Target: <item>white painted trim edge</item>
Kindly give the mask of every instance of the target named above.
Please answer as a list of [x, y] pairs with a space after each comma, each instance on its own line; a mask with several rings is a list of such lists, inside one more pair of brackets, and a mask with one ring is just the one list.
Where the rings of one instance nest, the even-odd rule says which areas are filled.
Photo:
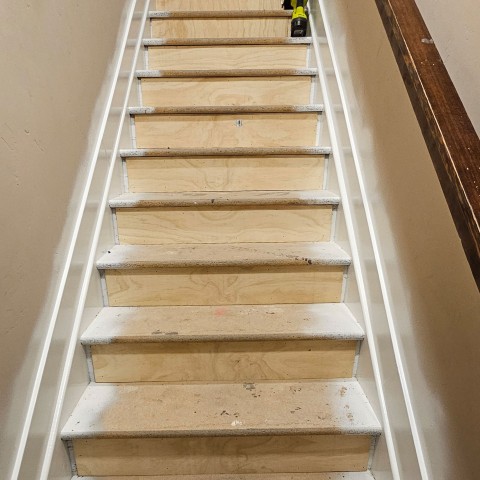
[[[119, 145], [125, 117], [127, 112], [129, 97], [135, 73], [135, 67], [140, 49], [142, 44], [143, 34], [148, 8], [145, 8], [143, 13], [142, 24], [136, 43], [126, 91], [114, 143], [107, 177], [97, 219], [95, 225], [94, 235], [90, 247], [87, 265], [82, 283], [79, 301], [76, 308], [74, 321], [69, 343], [67, 357], [63, 369], [60, 389], [55, 407], [55, 411], [48, 440], [47, 450], [42, 467], [41, 475], [39, 480], [47, 480], [55, 443], [58, 433], [59, 423], [75, 350], [78, 342], [79, 331], [90, 281], [91, 275], [95, 260], [97, 247], [104, 216], [106, 209], [114, 167], [117, 160]], [[136, 4], [136, 0], [132, 0], [128, 23], [130, 27]], [[120, 58], [115, 74], [115, 83], [112, 93], [115, 89], [120, 70], [122, 57]], [[127, 45], [129, 29], [128, 27], [123, 42], [123, 53]], [[145, 0], [146, 6], [148, 7], [149, 1]]]
[[380, 280], [380, 285], [385, 308], [396, 362], [405, 402], [422, 478], [428, 480], [429, 477], [425, 459], [409, 390], [406, 380], [406, 376], [402, 357], [400, 351], [398, 337], [396, 330], [392, 311], [390, 295], [386, 286], [385, 273], [382, 262], [378, 242], [378, 236], [372, 218], [372, 208], [366, 192], [365, 181], [359, 161], [360, 156], [354, 132], [352, 115], [348, 105], [346, 90], [341, 74], [341, 72], [333, 43], [333, 38], [328, 20], [325, 14], [324, 0], [319, 0], [320, 8], [322, 15], [338, 87], [345, 117], [346, 124], [359, 184], [375, 260], [376, 267]]
[[[358, 280], [358, 288], [365, 319], [366, 333], [372, 357], [372, 364], [378, 391], [383, 420], [383, 426], [389, 453], [392, 471], [393, 475], [396, 480], [401, 480], [395, 455], [394, 454], [394, 447], [387, 409], [383, 392], [377, 354], [373, 337], [372, 328], [370, 318], [370, 312], [365, 291], [362, 269], [360, 267], [359, 254], [354, 231], [352, 216], [348, 202], [342, 202], [351, 250], [352, 260]], [[312, 42], [318, 67], [318, 74], [322, 89], [327, 121], [329, 128], [333, 154], [333, 160], [336, 165], [336, 169], [341, 197], [344, 199], [348, 198], [348, 194], [342, 169], [338, 159], [343, 155], [336, 134], [336, 129], [334, 123], [334, 108], [331, 102], [328, 94], [327, 81], [323, 64], [319, 51], [318, 38], [313, 19], [312, 13], [309, 18], [312, 35]]]
[[[121, 52], [117, 61], [105, 108], [86, 180], [65, 261], [57, 294], [43, 345], [39, 363], [37, 370], [25, 420], [10, 479], [17, 480], [21, 467], [36, 405], [48, 355], [51, 347], [53, 335], [65, 289], [69, 272], [72, 266], [72, 260], [88, 198], [108, 121], [113, 99], [119, 76], [123, 57], [127, 44], [128, 36], [134, 13], [137, 0], [130, 0], [131, 4], [125, 21]], [[61, 391], [57, 400], [54, 417], [54, 426], [50, 431], [46, 455], [42, 469], [42, 480], [47, 477], [53, 451], [54, 440], [57, 434], [58, 422], [71, 363], [73, 359], [73, 349], [70, 341], [67, 361], [69, 369], [64, 369], [61, 386]], [[89, 260], [95, 253], [99, 232], [99, 227], [103, 219], [104, 208], [102, 208], [96, 226], [94, 240], [90, 246]], [[85, 271], [81, 289], [83, 302], [85, 292], [89, 282], [91, 270], [90, 266]], [[126, 111], [128, 98], [135, 69], [132, 69], [126, 94], [124, 108], [122, 113], [123, 117]], [[118, 143], [123, 122], [119, 122], [119, 131], [116, 137], [116, 143], [112, 157], [112, 165], [118, 152]], [[141, 45], [143, 30], [142, 30], [137, 41], [135, 53], [135, 62]], [[103, 200], [106, 205], [106, 196], [110, 185], [112, 166], [111, 166]], [[144, 19], [148, 13], [149, 0], [145, 0]], [[75, 320], [75, 326], [78, 330], [77, 319], [79, 308]], [[71, 336], [77, 338], [78, 332], [74, 331]], [[52, 432], [54, 433], [52, 442]]]

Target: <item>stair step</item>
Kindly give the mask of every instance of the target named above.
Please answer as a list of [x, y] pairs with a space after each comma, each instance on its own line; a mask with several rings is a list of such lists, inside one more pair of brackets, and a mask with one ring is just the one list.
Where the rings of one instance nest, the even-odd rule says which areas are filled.
[[381, 433], [378, 421], [365, 395], [357, 381], [350, 379], [343, 380], [288, 382], [225, 383], [114, 385], [92, 384], [88, 386], [62, 431], [62, 437], [67, 440], [94, 438], [146, 438], [255, 435], [377, 435]]
[[[335, 472], [331, 473], [289, 473], [283, 474], [279, 473], [271, 474], [267, 473], [259, 474], [240, 474], [224, 475], [220, 474], [216, 475], [182, 475], [142, 476], [135, 476], [133, 480], [374, 480], [374, 477], [368, 472]], [[126, 477], [122, 476], [108, 477], [79, 477], [75, 476], [71, 480], [132, 480], [131, 476]]]
[[[210, 39], [195, 40], [205, 44], [201, 45], [194, 45], [176, 46], [168, 45], [148, 47], [148, 69], [173, 69], [177, 70], [200, 69], [208, 70], [217, 69], [260, 69], [305, 68], [307, 64], [307, 52], [310, 45], [299, 42], [282, 42], [278, 44], [272, 43], [270, 38], [266, 44], [258, 44], [258, 38], [254, 38], [255, 44], [245, 43], [243, 39], [231, 44], [213, 44]], [[186, 43], [194, 40], [185, 39]]]
[[204, 2], [196, 0], [156, 0], [156, 10], [202, 10], [271, 10], [280, 8], [280, 4], [278, 0], [209, 0], [209, 2]]
[[243, 304], [310, 303], [337, 302], [341, 301], [345, 269], [350, 262], [349, 256], [334, 243], [290, 243], [167, 245], [117, 245], [99, 260], [97, 267], [104, 271], [109, 306], [208, 305]]
[[283, 305], [196, 306], [154, 307], [105, 307], [82, 336], [82, 345], [99, 345], [117, 343], [135, 343], [194, 342], [233, 341], [299, 340], [304, 339], [361, 340], [365, 335], [345, 304]]
[[310, 45], [312, 41], [311, 37], [262, 37], [240, 38], [222, 37], [224, 38], [150, 38], [142, 40], [145, 47], [162, 46], [197, 46], [242, 45]]
[[125, 245], [116, 245], [97, 262], [97, 268], [106, 270], [148, 268], [224, 267], [290, 266], [348, 266], [351, 260], [349, 256], [333, 242], [319, 242], [317, 243], [271, 243], [251, 244], [247, 243], [216, 245], [199, 244], [195, 245]]
[[291, 12], [279, 9], [270, 11], [262, 10], [230, 11], [197, 11], [175, 12], [150, 12], [151, 32], [151, 37], [156, 38], [217, 38], [234, 37], [238, 38], [277, 37], [289, 37]]
[[110, 201], [110, 206], [116, 209], [117, 229], [120, 244], [175, 244], [261, 242], [327, 241], [331, 238], [333, 207], [338, 204], [340, 198], [330, 192], [318, 191], [294, 191], [206, 192], [124, 194]]
[[137, 70], [136, 75], [139, 79], [150, 78], [194, 78], [199, 77], [203, 78], [214, 77], [265, 77], [277, 77], [300, 76], [306, 76], [311, 77], [317, 75], [317, 69], [309, 68], [273, 69], [258, 69], [234, 69], [212, 70]]
[[323, 185], [324, 158], [330, 154], [330, 149], [321, 147], [303, 148], [291, 148], [285, 147], [265, 149], [260, 148], [206, 149], [156, 149], [122, 150], [120, 153], [125, 160], [128, 176], [128, 190], [134, 192], [230, 191], [275, 190], [292, 190], [315, 189]]
[[147, 106], [139, 107], [128, 107], [129, 114], [133, 116], [166, 115], [227, 115], [266, 114], [289, 113], [322, 113], [324, 110], [324, 106], [320, 104], [306, 104], [302, 105], [268, 105], [242, 106], [202, 106], [180, 107]]
[[124, 149], [120, 150], [120, 154], [123, 158], [144, 157], [191, 157], [195, 156], [204, 157], [242, 157], [257, 156], [261, 157], [272, 156], [293, 156], [316, 155], [329, 155], [333, 152], [330, 147], [308, 147], [302, 146], [290, 147], [269, 147], [265, 148], [257, 147], [241, 147], [225, 148], [221, 147], [213, 148], [181, 148], [169, 149], [165, 148], [147, 149]]
[[169, 19], [173, 18], [204, 19], [208, 18], [219, 19], [243, 18], [247, 19], [270, 18], [286, 18], [290, 19], [292, 15], [291, 11], [280, 9], [274, 9], [272, 10], [196, 10], [174, 11], [160, 11], [158, 10], [149, 12], [149, 18], [154, 19]]
[[348, 470], [359, 471], [367, 469], [369, 452], [374, 439], [380, 432], [380, 426], [362, 390], [355, 380], [338, 381], [198, 384], [90, 385], [86, 390], [62, 432], [62, 437], [72, 443], [78, 475], [131, 475], [245, 473], [298, 471], [309, 472]]
[[363, 337], [363, 332], [346, 308], [339, 304], [293, 305], [196, 307], [104, 308], [82, 337], [82, 343], [89, 348], [96, 382], [134, 382], [157, 381], [165, 382], [220, 381], [240, 381], [318, 379], [352, 377], [357, 344]]
[[262, 147], [315, 145], [318, 116], [323, 110], [323, 105], [261, 105], [263, 106], [179, 107], [133, 107], [128, 110], [135, 120], [136, 138], [137, 148], [177, 148], [187, 146], [193, 148], [208, 145], [212, 147]]
[[111, 208], [122, 209], [134, 208], [165, 207], [240, 206], [270, 206], [275, 205], [279, 206], [294, 205], [338, 205], [340, 197], [332, 192], [321, 190], [311, 191], [255, 191], [245, 192], [241, 191], [233, 192], [194, 192], [172, 193], [149, 193], [139, 194], [127, 193], [110, 200], [109, 204]]

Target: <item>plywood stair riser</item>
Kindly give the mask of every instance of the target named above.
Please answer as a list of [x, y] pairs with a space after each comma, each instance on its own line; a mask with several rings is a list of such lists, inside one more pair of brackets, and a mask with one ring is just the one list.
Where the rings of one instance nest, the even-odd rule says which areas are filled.
[[288, 267], [222, 267], [109, 270], [105, 272], [109, 306], [198, 305], [262, 304], [283, 303], [306, 303], [339, 302], [341, 298], [345, 267], [325, 266], [292, 266]]
[[285, 17], [283, 18], [265, 18], [151, 18], [151, 38], [221, 38], [225, 37], [236, 38], [261, 37], [284, 37], [288, 36], [290, 27], [290, 19]]
[[199, 157], [162, 158], [158, 157], [126, 157], [126, 165], [128, 176], [128, 187], [130, 192], [142, 193], [153, 192], [184, 192], [211, 191], [215, 192], [269, 190], [292, 190], [315, 189], [323, 184], [323, 174], [325, 160], [323, 156], [277, 156], [255, 157], [208, 157]]
[[119, 240], [121, 244], [218, 243], [263, 242], [330, 241], [332, 216], [332, 206], [304, 206], [276, 207], [230, 206], [228, 207], [159, 208], [132, 208], [116, 209], [116, 214]]
[[367, 469], [372, 439], [369, 435], [295, 435], [293, 436], [261, 436], [217, 437], [105, 439], [74, 439], [73, 444], [78, 475], [163, 475], [232, 474], [264, 472], [322, 472], [343, 470], [348, 471], [363, 471]]
[[211, 0], [207, 2], [196, 0], [156, 0], [156, 9], [162, 11], [199, 11], [203, 10], [210, 11], [218, 10], [223, 11], [242, 10], [271, 10], [280, 9], [280, 4], [279, 0]]
[[91, 352], [96, 382], [157, 382], [222, 381], [241, 381], [309, 379], [347, 378], [352, 376], [357, 342], [353, 341], [319, 340], [297, 341], [227, 342], [175, 342], [155, 344], [138, 343], [98, 345], [91, 345]]
[[142, 95], [143, 105], [184, 106], [209, 105], [285, 105], [305, 104], [309, 102], [311, 86], [311, 78], [307, 76], [292, 76], [288, 77], [277, 77], [189, 78], [176, 79], [168, 78], [145, 78], [141, 79]]
[[207, 114], [159, 115], [155, 114], [143, 115], [135, 115], [136, 143], [138, 148], [180, 148], [187, 145], [191, 148], [199, 148], [206, 145], [213, 147], [267, 147], [290, 146], [315, 146], [318, 112], [302, 112], [300, 113], [279, 113], [223, 114], [211, 115]]
[[210, 46], [172, 46], [148, 47], [148, 69], [194, 70], [201, 69], [207, 70], [224, 69], [258, 69], [305, 68], [307, 64], [307, 57], [308, 45], [290, 45], [242, 45]]

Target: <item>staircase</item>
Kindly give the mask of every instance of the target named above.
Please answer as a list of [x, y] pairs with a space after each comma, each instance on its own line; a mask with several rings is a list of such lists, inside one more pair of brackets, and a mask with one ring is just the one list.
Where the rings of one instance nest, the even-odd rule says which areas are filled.
[[316, 70], [308, 67], [310, 39], [289, 39], [289, 13], [280, 9], [279, 0], [157, 0], [158, 11], [150, 13], [151, 39], [144, 41], [148, 56], [146, 69], [137, 73], [143, 106], [130, 108], [133, 149], [122, 151], [127, 179], [124, 194], [109, 201], [115, 219], [117, 243], [96, 264], [105, 284], [106, 306], [82, 336], [92, 380], [61, 434], [68, 448], [75, 476], [86, 478], [187, 480], [372, 480], [369, 464], [380, 426], [355, 376], [356, 360], [364, 333], [342, 300], [348, 279], [349, 255], [334, 243], [336, 210], [341, 198], [329, 191], [325, 175], [330, 149], [317, 144], [324, 139], [322, 105], [312, 104]]

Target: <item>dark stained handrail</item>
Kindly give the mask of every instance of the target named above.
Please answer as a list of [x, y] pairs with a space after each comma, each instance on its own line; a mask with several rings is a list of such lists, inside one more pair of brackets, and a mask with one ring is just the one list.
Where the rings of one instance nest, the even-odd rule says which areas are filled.
[[436, 171], [478, 288], [480, 289], [480, 140], [471, 122], [414, 0], [375, 0], [425, 140]]

